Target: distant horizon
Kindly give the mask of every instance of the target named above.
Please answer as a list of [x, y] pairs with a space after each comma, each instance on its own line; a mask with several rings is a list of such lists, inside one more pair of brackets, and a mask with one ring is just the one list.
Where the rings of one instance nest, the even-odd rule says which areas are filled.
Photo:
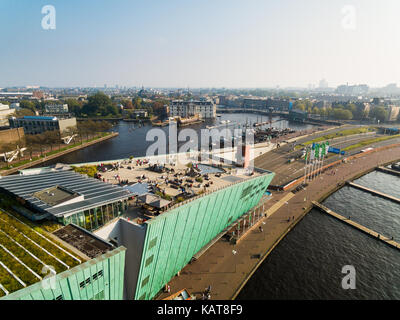
[[392, 82], [382, 86], [371, 86], [367, 83], [343, 83], [335, 86], [323, 87], [317, 87], [317, 86], [310, 88], [307, 86], [287, 86], [283, 87], [279, 86], [269, 87], [229, 87], [225, 86], [217, 87], [212, 86], [194, 87], [162, 86], [138, 85], [129, 86], [127, 85], [107, 85], [107, 87], [101, 86], [92, 86], [88, 85], [80, 86], [58, 86], [36, 85], [12, 85], [4, 87], [0, 87], [0, 90], [15, 88], [35, 89], [39, 88], [58, 89], [72, 88], [95, 89], [122, 89], [126, 88], [130, 89], [134, 88], [155, 89], [180, 89], [184, 90], [211, 89], [219, 89], [217, 90], [226, 89], [230, 90], [234, 89], [238, 90], [243, 89], [258, 89], [271, 90], [294, 89], [313, 90], [336, 89], [337, 87], [346, 85], [350, 86], [367, 85], [371, 89], [379, 89], [384, 88], [390, 85], [396, 85], [397, 88], [399, 88], [395, 82]]
[[1, 0], [0, 5], [0, 40], [4, 45], [0, 53], [1, 87], [26, 86], [34, 83], [44, 87], [62, 88], [69, 87], [101, 88], [107, 86], [167, 88], [281, 88], [307, 88], [311, 84], [317, 88], [321, 80], [325, 79], [331, 89], [346, 83], [365, 84], [373, 88], [380, 88], [392, 83], [400, 83], [400, 42], [395, 40], [400, 21], [397, 16], [400, 6], [398, 0], [336, 0], [322, 3], [317, 0], [300, 1], [292, 0], [255, 0], [247, 2], [240, 0], [167, 0], [155, 0], [148, 2], [133, 0], [88, 0], [84, 1], [74, 0], [18, 0]]

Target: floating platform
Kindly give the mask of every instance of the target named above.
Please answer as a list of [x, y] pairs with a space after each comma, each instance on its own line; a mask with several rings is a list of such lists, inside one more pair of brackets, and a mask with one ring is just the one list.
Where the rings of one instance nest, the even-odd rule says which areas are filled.
[[389, 200], [398, 203], [400, 203], [400, 199], [390, 195], [365, 187], [352, 182], [347, 181], [346, 183], [351, 186], [358, 189], [369, 193]]
[[381, 167], [377, 167], [376, 170], [381, 172], [397, 176], [400, 176], [400, 171], [398, 171], [384, 167], [380, 166]]
[[355, 222], [349, 219], [344, 217], [339, 214], [334, 212], [325, 206], [315, 201], [312, 201], [313, 206], [321, 211], [326, 213], [335, 218], [371, 236], [383, 242], [388, 245], [400, 250], [400, 244], [374, 231]]

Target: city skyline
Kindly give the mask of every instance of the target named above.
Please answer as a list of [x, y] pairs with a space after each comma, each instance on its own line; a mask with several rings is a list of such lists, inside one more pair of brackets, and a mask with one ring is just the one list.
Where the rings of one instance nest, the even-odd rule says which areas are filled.
[[[0, 87], [35, 85], [50, 87], [105, 87], [124, 86], [128, 87], [229, 88], [268, 88], [307, 87], [311, 83], [317, 87], [320, 79], [326, 79], [331, 87], [346, 84], [367, 84], [371, 87], [383, 87], [390, 83], [399, 83], [400, 68], [396, 63], [400, 45], [391, 36], [400, 25], [395, 15], [400, 5], [396, 1], [388, 0], [383, 5], [371, 0], [361, 1], [337, 1], [322, 5], [317, 1], [311, 0], [304, 3], [288, 0], [278, 2], [270, 1], [255, 1], [245, 4], [240, 1], [170, 1], [166, 2], [158, 1], [148, 4], [135, 1], [120, 0], [112, 3], [105, 1], [41, 1], [32, 2], [23, 0], [17, 2], [5, 0], [0, 3], [0, 24], [3, 30], [10, 30], [0, 36], [2, 42], [8, 44], [2, 49], [0, 68], [7, 76], [0, 79]], [[55, 30], [43, 30], [41, 23], [45, 15], [41, 11], [44, 5], [54, 5], [56, 12]]]

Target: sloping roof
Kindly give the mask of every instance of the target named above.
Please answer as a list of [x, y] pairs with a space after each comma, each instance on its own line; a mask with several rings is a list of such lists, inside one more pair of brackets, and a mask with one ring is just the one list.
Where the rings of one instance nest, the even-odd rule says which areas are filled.
[[149, 203], [149, 205], [157, 208], [162, 208], [166, 206], [172, 202], [167, 200], [160, 198], [159, 199]]
[[155, 195], [147, 193], [147, 194], [142, 195], [138, 197], [138, 201], [139, 199], [140, 201], [145, 203], [148, 204], [159, 199], [159, 197]]
[[72, 167], [69, 165], [61, 163], [58, 163], [52, 166], [50, 166], [50, 168], [55, 169], [59, 171], [64, 170], [72, 170]]
[[[30, 175], [13, 175], [0, 178], [0, 188], [9, 192], [27, 201], [32, 207], [41, 212], [47, 212], [58, 217], [82, 211], [108, 203], [129, 198], [134, 195], [130, 191], [118, 186], [106, 183], [96, 179], [88, 177], [72, 171], [58, 171], [54, 172], [48, 172]], [[67, 188], [67, 189], [80, 194], [84, 196], [84, 200], [62, 206], [54, 207], [34, 197], [33, 194], [36, 192], [56, 185]]]

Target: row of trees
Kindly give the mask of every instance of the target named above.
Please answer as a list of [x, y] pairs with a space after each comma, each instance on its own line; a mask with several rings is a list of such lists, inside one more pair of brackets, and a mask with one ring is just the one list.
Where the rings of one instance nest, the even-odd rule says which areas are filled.
[[117, 105], [122, 104], [125, 110], [130, 110], [145, 109], [150, 115], [161, 116], [161, 117], [166, 116], [164, 105], [168, 104], [168, 100], [164, 99], [156, 98], [150, 101], [145, 100], [138, 96], [132, 99], [126, 99], [116, 102], [107, 95], [102, 92], [98, 92], [88, 97], [87, 101], [72, 99], [67, 99], [60, 101], [38, 101], [22, 100], [20, 103], [20, 110], [16, 111], [16, 116], [19, 117], [35, 115], [35, 111], [41, 113], [45, 111], [45, 105], [48, 103], [62, 103], [68, 104], [69, 112], [78, 117], [121, 117], [121, 110]]
[[100, 133], [109, 131], [112, 127], [111, 124], [106, 121], [79, 121], [77, 127], [68, 127], [65, 132], [61, 133], [57, 130], [53, 131], [47, 131], [41, 134], [31, 135], [25, 135], [22, 140], [11, 143], [0, 143], [0, 153], [3, 153], [13, 151], [24, 147], [28, 149], [24, 154], [29, 154], [31, 159], [34, 153], [39, 153], [42, 155], [46, 152], [60, 149], [64, 144], [62, 140], [63, 137], [72, 136], [73, 134], [77, 134], [77, 138], [74, 138], [73, 143], [79, 142], [83, 143], [84, 140], [88, 140], [96, 136]]
[[294, 108], [306, 111], [311, 114], [317, 114], [329, 118], [339, 120], [352, 120], [350, 119], [358, 120], [373, 119], [380, 120], [382, 123], [388, 116], [388, 111], [382, 106], [372, 106], [368, 112], [364, 110], [363, 106], [358, 106], [354, 103], [334, 104], [330, 107], [326, 107], [320, 108], [313, 106], [312, 102], [308, 100], [299, 100], [294, 103]]

